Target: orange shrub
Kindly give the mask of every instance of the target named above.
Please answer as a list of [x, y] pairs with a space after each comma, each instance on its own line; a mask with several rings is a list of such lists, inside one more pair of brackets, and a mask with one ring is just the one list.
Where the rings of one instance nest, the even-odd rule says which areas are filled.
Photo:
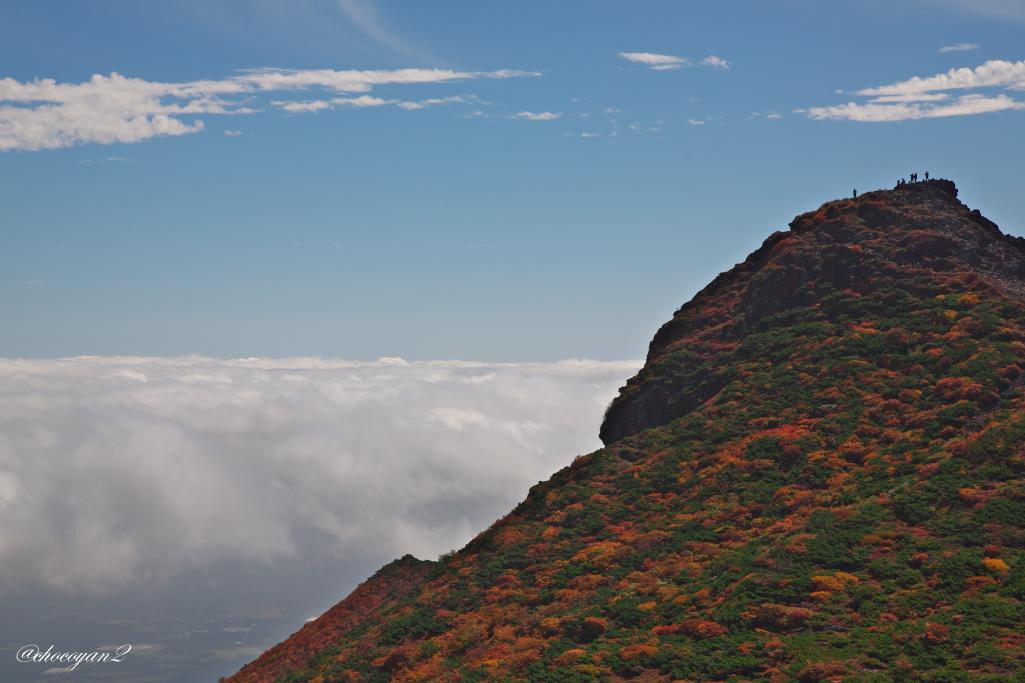
[[620, 650], [620, 654], [624, 660], [628, 660], [637, 659], [643, 657], [647, 657], [655, 655], [658, 651], [658, 647], [648, 644], [635, 644], [627, 646]]
[[779, 631], [790, 631], [802, 627], [813, 614], [811, 610], [805, 608], [769, 603], [763, 603], [755, 609], [754, 615], [759, 624], [769, 629]]
[[930, 623], [926, 625], [925, 640], [931, 643], [941, 643], [945, 642], [949, 639], [950, 629], [946, 625], [934, 623]]
[[982, 390], [982, 386], [970, 378], [962, 377], [945, 377], [936, 382], [934, 388], [937, 394], [945, 401], [952, 401], [966, 399], [973, 399], [979, 396]]
[[858, 583], [858, 578], [851, 574], [844, 572], [837, 572], [832, 575], [817, 575], [812, 577], [812, 582], [818, 591], [837, 592], [843, 591], [848, 583]]
[[838, 681], [842, 680], [846, 672], [845, 666], [839, 662], [813, 662], [808, 664], [797, 674], [797, 680], [801, 683], [818, 683], [826, 681]]
[[982, 560], [982, 564], [989, 570], [996, 573], [1005, 574], [1009, 571], [1009, 566], [1004, 560], [997, 558], [993, 558], [987, 557]]
[[576, 663], [586, 654], [584, 649], [574, 648], [566, 651], [561, 654], [554, 659], [553, 663], [559, 666], [563, 666]]
[[716, 637], [727, 634], [728, 630], [725, 627], [713, 621], [694, 618], [681, 622], [680, 627], [680, 631], [693, 637], [703, 639]]

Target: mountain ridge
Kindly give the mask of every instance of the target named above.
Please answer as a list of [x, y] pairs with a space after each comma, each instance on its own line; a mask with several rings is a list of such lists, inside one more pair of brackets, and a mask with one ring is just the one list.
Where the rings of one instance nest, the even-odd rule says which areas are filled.
[[684, 304], [653, 338], [645, 365], [610, 405], [600, 431], [606, 447], [587, 455], [530, 489], [525, 501], [458, 552], [432, 563], [405, 558], [380, 571], [335, 607], [228, 679], [232, 681], [727, 680], [1007, 680], [1025, 669], [1025, 508], [1025, 305], [1025, 240], [1005, 235], [982, 214], [961, 204], [952, 181], [933, 180], [829, 202], [803, 215]]
[[[776, 231], [742, 262], [717, 277], [674, 313], [673, 318], [659, 328], [650, 344], [644, 369], [627, 384], [609, 407], [600, 430], [602, 442], [608, 444], [626, 436], [678, 417], [702, 402], [721, 388], [718, 383], [701, 384], [678, 401], [666, 400], [667, 391], [657, 392], [651, 397], [635, 390], [671, 345], [692, 328], [707, 323], [700, 316], [696, 321], [687, 315], [711, 298], [722, 296], [725, 288], [744, 284], [774, 259], [777, 247], [795, 235], [803, 235], [821, 227], [828, 230], [853, 212], [871, 228], [887, 229], [902, 226], [901, 210], [926, 206], [947, 205], [956, 210], [960, 217], [1025, 256], [1025, 238], [1010, 236], [1001, 232], [996, 224], [958, 201], [958, 190], [953, 182], [943, 178], [897, 186], [891, 190], [875, 190], [854, 198], [828, 201], [817, 210], [798, 215], [789, 225], [789, 231]], [[1017, 258], [1015, 275], [1018, 280], [1025, 278], [1025, 259]], [[794, 280], [778, 284], [790, 288], [800, 288], [805, 282]], [[840, 245], [849, 235], [831, 235]], [[924, 249], [937, 248], [936, 244], [924, 244]], [[888, 208], [880, 207], [880, 200], [887, 200]], [[1016, 288], [1021, 291], [1025, 283], [1019, 283]], [[762, 296], [761, 300], [764, 304], [769, 297]], [[650, 403], [657, 403], [660, 408], [653, 408]]]

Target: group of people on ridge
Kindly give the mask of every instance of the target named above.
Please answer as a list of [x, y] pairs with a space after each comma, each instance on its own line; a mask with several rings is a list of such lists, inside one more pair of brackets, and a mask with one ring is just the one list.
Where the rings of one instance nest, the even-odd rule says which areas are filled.
[[[910, 183], [914, 184], [918, 182], [918, 173], [916, 172], [909, 175]], [[897, 184], [898, 187], [909, 184], [907, 179], [901, 177]], [[929, 179], [929, 172], [925, 171], [923, 180], [928, 181]]]
[[[912, 172], [909, 176], [911, 184], [917, 183], [919, 180], [917, 172]], [[910, 184], [908, 180], [902, 177], [898, 181], [896, 187], [901, 187]], [[929, 172], [925, 171], [923, 175], [923, 180], [928, 181], [930, 177]], [[852, 190], [852, 197], [856, 199], [858, 195], [856, 188]]]

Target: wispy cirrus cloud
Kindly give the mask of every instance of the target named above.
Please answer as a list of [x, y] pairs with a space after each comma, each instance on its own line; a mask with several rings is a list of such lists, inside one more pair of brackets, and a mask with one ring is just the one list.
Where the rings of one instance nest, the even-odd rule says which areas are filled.
[[449, 104], [479, 104], [479, 98], [471, 95], [460, 95], [414, 100], [387, 99], [363, 95], [355, 98], [343, 97], [317, 100], [291, 101], [276, 100], [271, 102], [273, 106], [291, 113], [308, 113], [349, 107], [354, 108], [366, 108], [386, 106], [393, 106], [407, 110], [418, 110], [430, 107]]
[[864, 99], [837, 105], [795, 110], [813, 119], [851, 120], [865, 122], [880, 122], [973, 115], [1002, 111], [1025, 109], [1025, 102], [1005, 93], [993, 93], [998, 88], [1014, 91], [1025, 90], [1025, 61], [990, 60], [975, 68], [958, 68], [928, 77], [915, 77], [887, 85], [860, 89], [854, 93]]
[[[450, 83], [478, 79], [502, 79], [539, 76], [537, 72], [515, 70], [463, 71], [444, 69], [350, 70], [319, 69], [309, 70], [263, 68], [247, 70], [223, 79], [180, 82], [154, 82], [113, 73], [108, 76], [96, 75], [82, 83], [60, 83], [50, 78], [23, 82], [8, 77], [0, 79], [0, 151], [31, 151], [87, 144], [133, 143], [157, 137], [193, 134], [205, 129], [201, 115], [250, 115], [261, 111], [263, 96], [272, 93], [318, 90], [347, 95], [371, 92], [376, 87]], [[359, 106], [376, 98], [358, 96], [343, 104], [329, 99], [320, 104], [298, 102], [294, 108], [274, 105], [290, 111], [312, 111], [340, 106]], [[393, 100], [394, 105], [415, 110], [454, 99], [435, 98], [428, 100]]]
[[950, 53], [971, 51], [978, 50], [980, 46], [974, 43], [957, 43], [959, 44], [947, 45], [942, 47], [937, 51], [942, 54]]
[[968, 14], [999, 20], [1025, 21], [1025, 4], [1018, 0], [918, 0], [923, 3], [927, 3], [932, 7], [939, 5]]
[[91, 159], [86, 159], [79, 163], [87, 164], [90, 163], [110, 163], [127, 164], [136, 163], [133, 158], [121, 156], [111, 156], [107, 157], [103, 157]]
[[557, 112], [544, 111], [540, 112], [520, 111], [510, 116], [510, 118], [531, 121], [552, 121], [561, 118], [562, 114]]
[[682, 57], [671, 55], [643, 52], [621, 52], [617, 54], [622, 59], [647, 66], [654, 70], [673, 70], [682, 68], [686, 62]]
[[619, 52], [618, 56], [627, 61], [646, 66], [652, 70], [659, 71], [677, 70], [688, 67], [699, 66], [706, 66], [727, 71], [731, 67], [728, 61], [715, 55], [710, 55], [702, 59], [697, 60], [676, 55], [642, 52]]
[[844, 119], [862, 122], [881, 122], [972, 115], [1009, 110], [1018, 110], [1025, 109], [1025, 103], [1013, 99], [1005, 95], [1000, 95], [991, 97], [983, 95], [965, 95], [944, 104], [937, 104], [929, 102], [908, 102], [890, 103], [886, 102], [850, 103], [828, 107], [817, 107], [809, 109], [805, 112], [811, 119]]
[[377, 10], [377, 4], [371, 0], [336, 0], [339, 8], [352, 24], [356, 28], [366, 36], [376, 43], [388, 49], [408, 57], [416, 59], [424, 59], [419, 50], [414, 48], [396, 34], [381, 17]]

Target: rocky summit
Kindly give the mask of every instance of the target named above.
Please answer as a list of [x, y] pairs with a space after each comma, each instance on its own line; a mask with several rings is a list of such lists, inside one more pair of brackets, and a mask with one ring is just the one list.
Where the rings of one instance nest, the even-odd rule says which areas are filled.
[[407, 557], [386, 566], [333, 608], [230, 678], [236, 682], [359, 681], [1025, 681], [1025, 240], [1004, 235], [994, 223], [960, 203], [952, 181], [932, 180], [830, 202], [798, 218], [685, 304], [653, 337], [645, 365], [612, 402], [600, 430], [605, 448], [584, 456], [531, 490], [522, 503], [459, 551], [434, 562]]

